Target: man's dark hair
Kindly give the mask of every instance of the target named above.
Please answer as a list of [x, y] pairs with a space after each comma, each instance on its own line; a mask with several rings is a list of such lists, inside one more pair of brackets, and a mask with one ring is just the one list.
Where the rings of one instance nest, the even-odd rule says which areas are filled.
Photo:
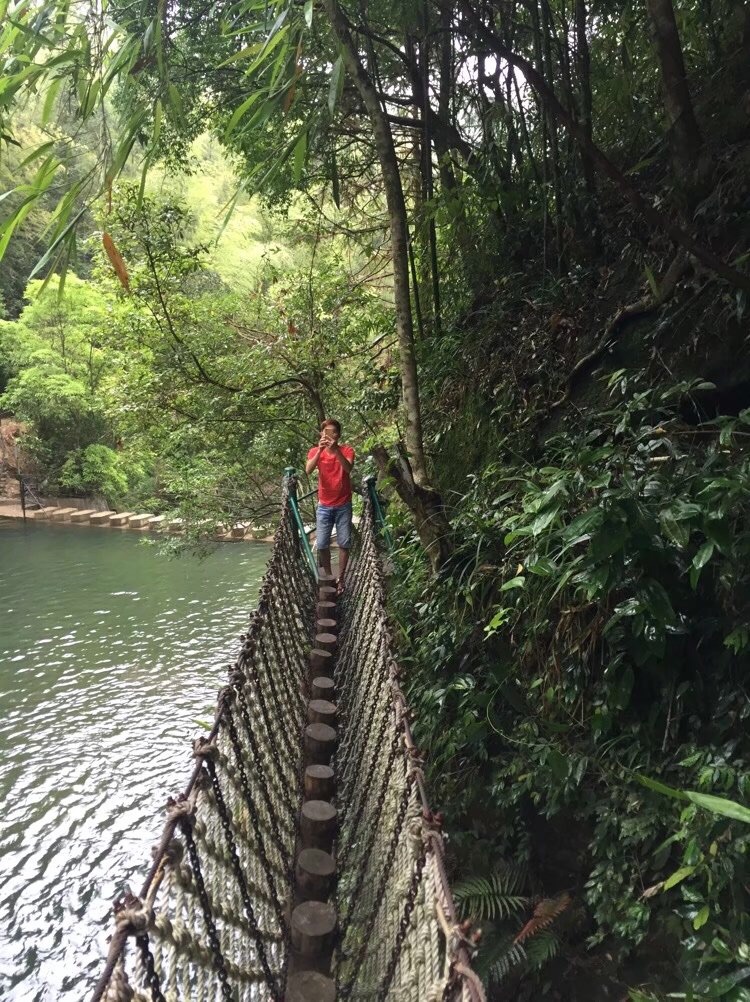
[[325, 427], [330, 426], [334, 428], [336, 432], [340, 437], [341, 433], [341, 423], [334, 419], [327, 419], [322, 421], [320, 425], [320, 430], [323, 431]]

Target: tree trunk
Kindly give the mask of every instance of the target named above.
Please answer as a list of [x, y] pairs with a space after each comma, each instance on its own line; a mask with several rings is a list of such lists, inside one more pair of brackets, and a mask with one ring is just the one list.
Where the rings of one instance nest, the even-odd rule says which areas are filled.
[[545, 79], [527, 59], [507, 47], [494, 31], [486, 26], [478, 17], [469, 0], [462, 0], [466, 19], [476, 30], [478, 38], [491, 47], [496, 54], [521, 72], [530, 86], [536, 91], [543, 103], [549, 107], [555, 116], [571, 133], [579, 144], [586, 150], [598, 172], [611, 180], [639, 215], [653, 227], [669, 236], [677, 246], [684, 248], [711, 271], [733, 286], [750, 292], [750, 275], [729, 265], [696, 239], [693, 235], [644, 198], [633, 184], [593, 142], [587, 138], [581, 127], [561, 104]]
[[424, 488], [414, 482], [408, 463], [403, 455], [393, 458], [383, 446], [377, 445], [371, 450], [381, 478], [391, 482], [396, 492], [413, 515], [420, 540], [430, 560], [433, 570], [437, 571], [452, 554], [452, 539], [449, 526], [440, 498], [435, 491]]
[[370, 119], [384, 186], [391, 233], [391, 249], [393, 264], [393, 281], [404, 412], [405, 438], [409, 470], [415, 489], [402, 496], [415, 518], [420, 538], [436, 567], [434, 539], [438, 537], [449, 540], [450, 528], [438, 494], [430, 484], [424, 452], [418, 380], [410, 297], [407, 215], [401, 178], [390, 126], [373, 82], [364, 67], [342, 11], [337, 0], [325, 0], [325, 7], [334, 33], [340, 45], [345, 67], [353, 79]]
[[647, 0], [655, 47], [660, 68], [666, 113], [669, 123], [673, 163], [677, 179], [685, 191], [689, 201], [694, 201], [702, 139], [694, 113], [687, 82], [682, 50], [672, 0]]
[[[593, 137], [592, 124], [592, 96], [590, 74], [590, 55], [587, 36], [587, 19], [586, 0], [575, 0], [576, 40], [576, 66], [580, 99], [580, 119], [583, 130], [590, 143]], [[581, 149], [581, 159], [587, 195], [593, 200], [596, 193], [594, 168], [587, 150]]]
[[[557, 122], [550, 109], [545, 106], [545, 113], [547, 117], [547, 128], [550, 147], [550, 162], [554, 199], [555, 232], [557, 249], [557, 272], [560, 276], [565, 270], [565, 251], [563, 233], [564, 229], [560, 155]], [[549, 88], [554, 89], [555, 69], [552, 57], [551, 40], [552, 25], [551, 20], [551, 12], [548, 0], [540, 0], [541, 24], [540, 28], [543, 59], [542, 73], [546, 78]]]

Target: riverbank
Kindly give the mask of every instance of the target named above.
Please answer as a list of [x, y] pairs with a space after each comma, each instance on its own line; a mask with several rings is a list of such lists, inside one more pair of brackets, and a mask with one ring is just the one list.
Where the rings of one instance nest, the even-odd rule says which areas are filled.
[[[25, 515], [20, 503], [4, 499], [0, 505], [0, 519], [37, 521], [60, 522], [86, 527], [126, 530], [148, 533], [163, 533], [178, 535], [184, 532], [184, 522], [180, 519], [170, 519], [150, 513], [103, 511], [51, 506], [40, 509], [27, 509]], [[273, 536], [268, 527], [255, 527], [244, 524], [238, 524], [226, 529], [221, 528], [212, 535], [213, 540], [225, 542], [252, 542], [273, 543]]]
[[[148, 513], [126, 513], [110, 511], [98, 511], [65, 507], [48, 507], [36, 510], [27, 508], [25, 515], [26, 520], [68, 524], [83, 527], [102, 528], [144, 533], [179, 535], [185, 532], [183, 520], [158, 516]], [[239, 523], [229, 528], [220, 528], [211, 535], [212, 541], [227, 542], [273, 543], [274, 537], [269, 527], [256, 527], [249, 524]], [[6, 498], [0, 498], [0, 520], [24, 521], [24, 512], [19, 502]], [[311, 546], [315, 544], [315, 531], [308, 534]], [[335, 533], [330, 545], [332, 549], [337, 548]]]

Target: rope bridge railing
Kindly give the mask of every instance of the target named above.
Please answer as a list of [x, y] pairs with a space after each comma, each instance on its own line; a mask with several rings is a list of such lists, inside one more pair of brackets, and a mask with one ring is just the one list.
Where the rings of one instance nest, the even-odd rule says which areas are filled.
[[[411, 735], [388, 630], [371, 503], [366, 498], [358, 551], [350, 566], [345, 597], [335, 604], [335, 590], [312, 579], [290, 502], [296, 482], [286, 477], [281, 519], [256, 610], [219, 700], [212, 730], [193, 745], [196, 765], [185, 792], [168, 802], [166, 823], [140, 896], [127, 892], [115, 905], [115, 925], [106, 962], [91, 1002], [332, 1002], [351, 999], [482, 1002], [484, 996], [455, 916], [444, 867], [442, 837], [426, 804], [420, 763]], [[315, 924], [322, 916], [328, 931], [316, 940]], [[320, 664], [331, 666], [331, 678], [321, 677]], [[324, 789], [331, 802], [314, 799]], [[317, 615], [317, 648], [311, 650]]]

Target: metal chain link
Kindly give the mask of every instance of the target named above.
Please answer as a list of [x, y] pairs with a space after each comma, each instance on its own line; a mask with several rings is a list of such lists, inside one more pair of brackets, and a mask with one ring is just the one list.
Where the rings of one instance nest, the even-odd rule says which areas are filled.
[[153, 1002], [166, 1002], [161, 990], [160, 981], [155, 968], [154, 958], [150, 948], [149, 939], [147, 934], [136, 936], [136, 943], [141, 953], [142, 962], [146, 973], [146, 982], [151, 992], [152, 996]]
[[194, 839], [192, 818], [183, 815], [179, 823], [187, 845], [190, 862], [197, 888], [205, 925], [213, 953], [214, 965], [221, 987], [222, 996], [226, 1002], [236, 1002], [229, 982], [224, 958], [220, 945], [217, 931], [213, 916], [209, 897], [206, 890], [198, 852]]
[[[275, 986], [271, 989], [274, 1002], [282, 1002], [282, 992], [276, 981], [268, 961], [261, 931], [253, 908], [245, 878], [240, 861], [229, 816], [218, 777], [216, 767], [210, 756], [206, 756], [205, 765], [208, 772], [231, 859], [236, 880], [240, 889], [246, 916], [257, 949], [260, 962], [269, 985]], [[280, 914], [280, 922], [285, 927], [284, 916]]]

